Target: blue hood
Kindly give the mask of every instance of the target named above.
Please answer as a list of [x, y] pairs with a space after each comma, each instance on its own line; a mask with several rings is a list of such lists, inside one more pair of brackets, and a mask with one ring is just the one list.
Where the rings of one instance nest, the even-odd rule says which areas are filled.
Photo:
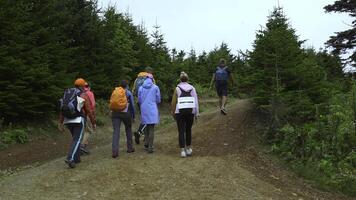
[[146, 78], [146, 79], [143, 84], [142, 87], [146, 89], [148, 89], [152, 87], [153, 86], [153, 82], [151, 78]]

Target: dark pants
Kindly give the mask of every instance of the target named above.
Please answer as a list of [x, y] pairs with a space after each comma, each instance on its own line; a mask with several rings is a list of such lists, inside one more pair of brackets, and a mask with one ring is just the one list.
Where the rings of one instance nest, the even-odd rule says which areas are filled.
[[143, 133], [144, 133], [146, 126], [145, 124], [140, 124], [138, 130], [138, 132]]
[[176, 114], [176, 120], [178, 128], [179, 136], [179, 144], [180, 148], [185, 148], [186, 146], [190, 146], [191, 144], [192, 127], [194, 119], [194, 114], [189, 114], [191, 113], [185, 114], [184, 114], [178, 113], [180, 114]]
[[121, 122], [123, 122], [125, 127], [126, 137], [127, 146], [127, 150], [132, 150], [132, 128], [131, 130], [132, 122], [130, 113], [126, 112], [118, 112], [112, 114], [113, 133], [112, 144], [112, 151], [113, 153], [117, 153], [119, 152], [119, 148], [120, 132]]
[[155, 124], [147, 124], [145, 130], [145, 136], [144, 145], [148, 147], [148, 150], [153, 150], [154, 146], [153, 148], [154, 136], [154, 128]]
[[228, 83], [227, 81], [217, 80], [215, 84], [216, 88], [217, 94], [219, 97], [226, 96], [228, 95]]
[[66, 124], [67, 128], [68, 128], [72, 135], [72, 140], [69, 151], [67, 157], [68, 160], [71, 161], [80, 162], [80, 143], [82, 139], [84, 131], [85, 125], [85, 123], [83, 119], [81, 123], [74, 123]]

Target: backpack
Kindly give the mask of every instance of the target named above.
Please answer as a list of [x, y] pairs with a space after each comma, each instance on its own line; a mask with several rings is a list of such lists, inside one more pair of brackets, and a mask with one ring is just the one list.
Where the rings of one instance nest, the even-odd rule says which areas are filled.
[[117, 112], [121, 112], [125, 110], [127, 108], [128, 102], [126, 94], [126, 89], [125, 89], [121, 87], [116, 87], [114, 91], [112, 93], [110, 100], [110, 109], [113, 111]]
[[139, 89], [143, 84], [147, 77], [148, 76], [139, 76], [141, 77], [137, 77], [136, 81], [135, 90], [135, 95], [138, 96], [138, 91]]
[[215, 79], [219, 81], [227, 81], [229, 77], [229, 75], [227, 69], [229, 67], [225, 66], [224, 68], [218, 67], [217, 68], [215, 74]]
[[81, 110], [78, 110], [78, 100], [77, 98], [81, 95], [82, 91], [77, 88], [69, 88], [65, 90], [63, 97], [60, 101], [61, 104], [60, 107], [61, 112], [65, 118], [72, 119], [81, 116], [82, 113]]
[[177, 86], [180, 90], [181, 91], [181, 95], [178, 97], [177, 102], [177, 106], [180, 114], [192, 114], [193, 108], [197, 107], [196, 106], [195, 103], [195, 99], [191, 94], [192, 89], [188, 91], [183, 90], [181, 87]]

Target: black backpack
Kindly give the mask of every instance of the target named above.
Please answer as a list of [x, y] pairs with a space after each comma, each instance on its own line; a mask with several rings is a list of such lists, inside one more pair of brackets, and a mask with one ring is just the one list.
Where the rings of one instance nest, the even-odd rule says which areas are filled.
[[60, 101], [60, 109], [63, 116], [69, 119], [72, 119], [81, 116], [81, 111], [78, 111], [77, 106], [78, 104], [77, 97], [81, 95], [82, 91], [80, 89], [76, 88], [69, 88], [65, 90], [63, 97]]
[[[181, 91], [181, 95], [178, 97], [192, 97], [191, 93], [192, 89], [188, 91], [183, 90], [181, 87], [177, 86], [180, 90]], [[183, 109], [179, 109], [179, 113], [182, 114], [192, 114], [193, 109], [191, 108], [185, 108]]]

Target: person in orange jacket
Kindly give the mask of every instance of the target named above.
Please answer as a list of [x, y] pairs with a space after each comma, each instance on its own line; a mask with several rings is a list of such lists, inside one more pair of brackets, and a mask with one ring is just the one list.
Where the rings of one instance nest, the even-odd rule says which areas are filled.
[[[83, 138], [81, 143], [81, 147], [80, 148], [81, 154], [86, 155], [90, 154], [90, 152], [88, 149], [89, 139], [91, 134], [94, 132], [91, 123], [86, 123], [86, 127]], [[95, 98], [94, 94], [90, 87], [87, 81], [84, 87], [84, 93], [87, 94], [89, 101], [90, 108], [94, 116], [95, 116], [95, 109], [96, 105]], [[88, 118], [87, 121], [89, 120]]]

